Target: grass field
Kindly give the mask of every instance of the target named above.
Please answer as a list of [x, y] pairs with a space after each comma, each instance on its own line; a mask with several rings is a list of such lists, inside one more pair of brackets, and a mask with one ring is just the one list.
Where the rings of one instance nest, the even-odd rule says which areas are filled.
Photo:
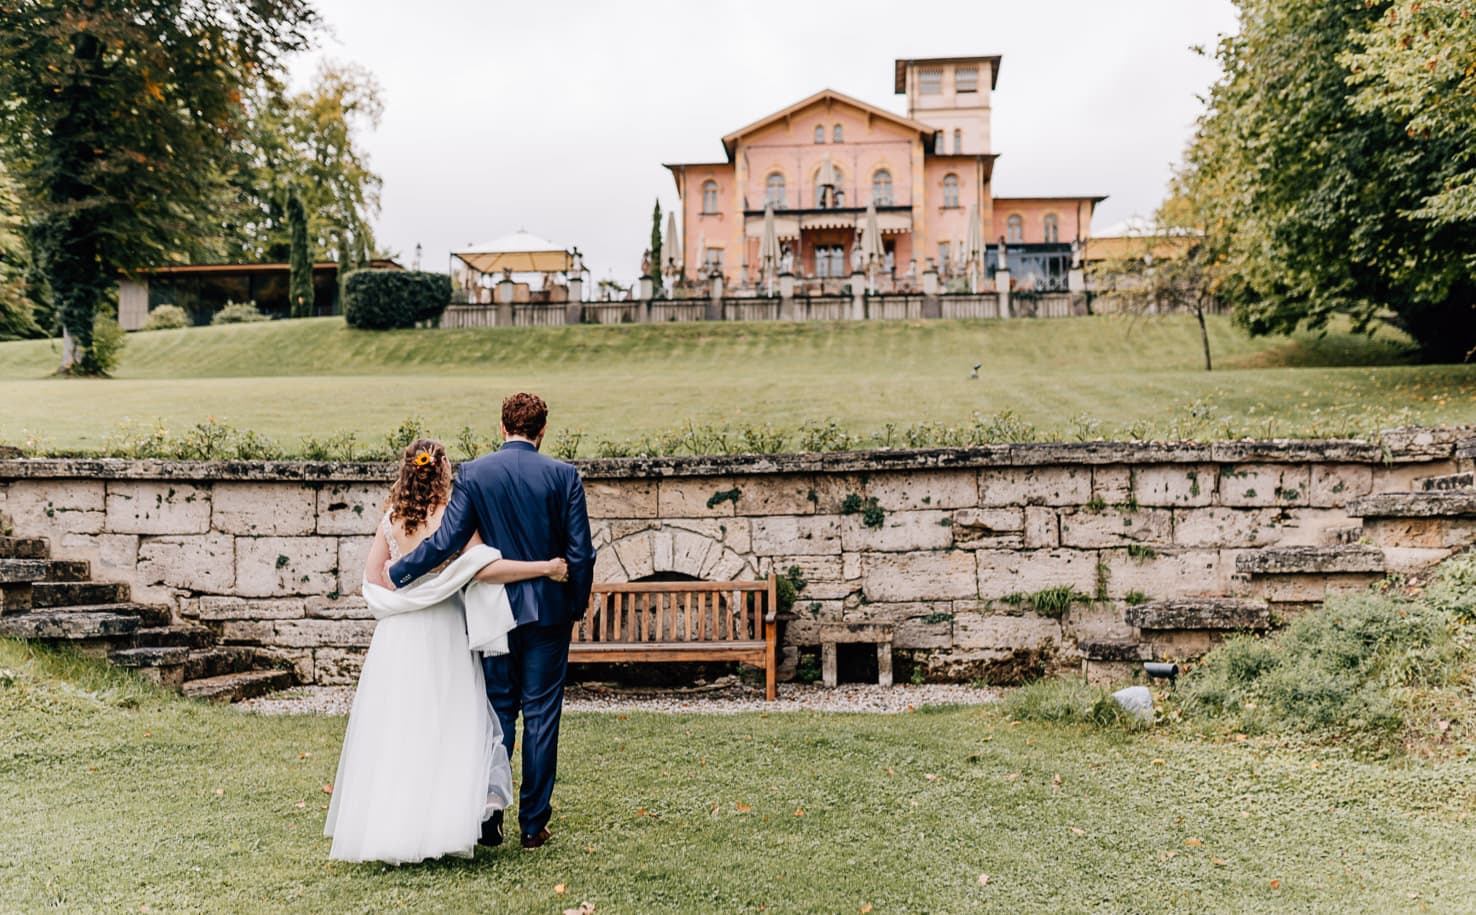
[[553, 843], [532, 854], [505, 847], [474, 859], [400, 868], [329, 863], [321, 828], [344, 720], [318, 717], [265, 718], [159, 695], [118, 671], [0, 640], [0, 911], [189, 912], [560, 912], [589, 900], [599, 915], [638, 912], [932, 912], [1468, 911], [1475, 896], [1476, 794], [1468, 762], [1372, 762], [1330, 747], [1195, 738], [1010, 721], [999, 708], [924, 710], [905, 715], [569, 715], [565, 723]]
[[[269, 436], [291, 452], [303, 436], [350, 430], [375, 443], [410, 414], [420, 415], [438, 435], [453, 436], [463, 425], [494, 434], [499, 398], [516, 389], [538, 390], [552, 403], [552, 430], [583, 430], [582, 454], [599, 453], [601, 440], [637, 440], [691, 423], [730, 427], [770, 425], [785, 431], [833, 420], [851, 432], [866, 434], [925, 422], [952, 425], [1009, 412], [1043, 438], [1339, 435], [1405, 422], [1462, 422], [1476, 415], [1476, 366], [1410, 366], [1407, 347], [1388, 332], [1373, 340], [1348, 334], [1252, 339], [1219, 317], [1209, 325], [1218, 370], [1201, 372], [1198, 333], [1191, 317], [1102, 317], [1041, 321], [716, 324], [360, 332], [328, 319], [132, 334], [115, 379], [101, 381], [48, 379], [57, 357], [53, 343], [0, 343], [0, 440], [62, 451], [98, 450], [124, 418], [179, 429], [211, 418]], [[974, 363], [983, 363], [977, 380], [967, 377]]]

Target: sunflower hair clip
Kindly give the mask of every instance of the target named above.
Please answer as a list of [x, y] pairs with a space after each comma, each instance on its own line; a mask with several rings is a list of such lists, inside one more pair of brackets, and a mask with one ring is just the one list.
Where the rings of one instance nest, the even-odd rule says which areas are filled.
[[418, 468], [423, 468], [432, 464], [435, 460], [431, 453], [425, 451], [421, 451], [416, 453], [413, 459], [413, 464]]

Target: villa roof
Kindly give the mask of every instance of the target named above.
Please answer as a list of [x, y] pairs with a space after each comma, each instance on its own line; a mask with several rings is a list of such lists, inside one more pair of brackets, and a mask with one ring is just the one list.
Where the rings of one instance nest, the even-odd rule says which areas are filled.
[[876, 118], [888, 121], [929, 138], [936, 132], [936, 128], [881, 108], [831, 89], [824, 89], [783, 109], [736, 130], [723, 137], [722, 141], [727, 157], [731, 161], [735, 154], [737, 141], [744, 136], [791, 116], [797, 112], [820, 101], [832, 101], [857, 108]]
[[902, 94], [906, 91], [905, 75], [908, 64], [948, 64], [986, 62], [990, 63], [991, 77], [991, 90], [996, 89], [1002, 58], [999, 54], [989, 56], [970, 56], [900, 59], [895, 60], [895, 72], [894, 85], [895, 93]]

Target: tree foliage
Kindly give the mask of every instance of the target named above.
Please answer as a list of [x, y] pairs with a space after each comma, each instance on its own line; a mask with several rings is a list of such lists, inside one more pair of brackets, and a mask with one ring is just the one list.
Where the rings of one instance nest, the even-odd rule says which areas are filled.
[[1189, 151], [1182, 184], [1204, 224], [1209, 262], [1218, 275], [1218, 293], [1251, 332], [1266, 333], [1325, 327], [1334, 314], [1348, 314], [1363, 331], [1387, 319], [1411, 334], [1428, 360], [1460, 360], [1476, 342], [1476, 289], [1468, 256], [1476, 247], [1476, 223], [1445, 211], [1449, 192], [1469, 169], [1472, 152], [1469, 133], [1416, 126], [1413, 99], [1446, 90], [1458, 69], [1468, 81], [1470, 54], [1435, 65], [1447, 82], [1417, 87], [1409, 71], [1429, 62], [1414, 60], [1415, 39], [1402, 48], [1402, 33], [1384, 34], [1405, 10], [1432, 5], [1454, 8], [1443, 21], [1469, 23], [1457, 10], [1470, 2], [1427, 3], [1380, 0], [1238, 0], [1243, 29], [1220, 43], [1217, 55], [1223, 68]]
[[41, 260], [63, 325], [74, 344], [79, 372], [100, 372], [93, 349], [93, 320], [121, 269], [173, 260], [219, 245], [217, 234], [200, 231], [227, 202], [225, 170], [247, 119], [242, 90], [278, 73], [284, 54], [306, 47], [317, 18], [305, 0], [214, 0], [210, 4], [174, 0], [8, 0], [0, 4], [0, 142], [37, 220], [31, 240]]
[[308, 243], [308, 220], [301, 198], [296, 192], [291, 192], [288, 201], [288, 217], [291, 241], [290, 251], [289, 292], [290, 313], [292, 317], [307, 317], [313, 315], [314, 295], [312, 268], [313, 261]]
[[650, 238], [650, 252], [649, 256], [650, 264], [649, 274], [652, 284], [653, 294], [659, 298], [663, 290], [662, 281], [662, 244], [661, 211], [658, 199], [654, 205], [652, 217], [652, 226]]
[[0, 165], [0, 340], [22, 339], [45, 336], [45, 332], [37, 317], [35, 305], [31, 299], [27, 283], [29, 262], [20, 215], [20, 206], [12, 181]]

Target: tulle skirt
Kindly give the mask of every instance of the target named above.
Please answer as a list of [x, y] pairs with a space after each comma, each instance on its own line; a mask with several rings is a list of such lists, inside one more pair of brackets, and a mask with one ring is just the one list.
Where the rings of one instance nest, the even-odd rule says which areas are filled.
[[484, 820], [511, 803], [511, 773], [499, 723], [487, 699], [480, 660], [469, 650], [464, 616], [459, 596], [426, 609], [390, 617], [378, 622], [360, 677], [345, 736], [324, 833], [333, 838], [330, 856], [333, 860], [411, 863], [448, 855], [471, 858]]

